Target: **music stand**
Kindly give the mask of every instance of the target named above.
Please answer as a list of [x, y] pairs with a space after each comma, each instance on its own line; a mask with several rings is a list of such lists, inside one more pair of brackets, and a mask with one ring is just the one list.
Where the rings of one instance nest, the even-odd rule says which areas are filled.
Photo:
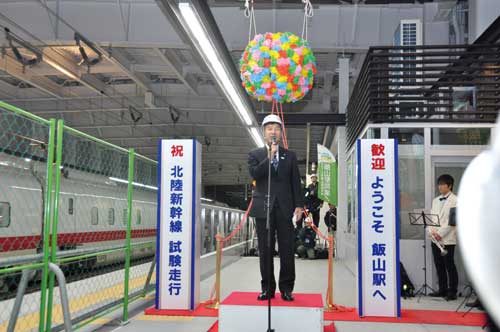
[[426, 237], [427, 233], [426, 228], [429, 227], [440, 227], [439, 216], [435, 214], [427, 214], [423, 211], [422, 211], [418, 213], [409, 213], [410, 225], [423, 226], [423, 230], [424, 236], [423, 241], [424, 261], [424, 265], [423, 269], [424, 273], [424, 284], [416, 291], [415, 295], [419, 295], [418, 302], [423, 294], [424, 295], [427, 296], [427, 289], [430, 289], [433, 293], [435, 290], [427, 284], [426, 252], [427, 244]]

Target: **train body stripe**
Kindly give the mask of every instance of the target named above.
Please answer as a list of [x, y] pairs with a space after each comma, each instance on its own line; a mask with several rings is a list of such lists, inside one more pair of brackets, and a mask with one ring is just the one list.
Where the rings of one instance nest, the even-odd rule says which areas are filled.
[[[126, 237], [126, 230], [119, 230], [117, 231], [85, 232], [75, 233], [66, 233], [58, 234], [57, 238], [58, 246], [78, 244], [88, 243], [109, 241], [125, 239]], [[33, 235], [29, 236], [0, 237], [0, 252], [7, 252], [19, 250], [35, 249], [40, 241], [40, 235]], [[140, 229], [132, 230], [131, 234], [132, 238], [143, 238], [156, 236], [156, 228], [151, 229]]]

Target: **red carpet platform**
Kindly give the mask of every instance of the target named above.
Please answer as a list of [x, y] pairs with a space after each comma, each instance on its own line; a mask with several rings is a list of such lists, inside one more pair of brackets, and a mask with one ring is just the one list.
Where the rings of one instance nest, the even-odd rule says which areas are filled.
[[[373, 317], [359, 317], [356, 308], [348, 312], [324, 312], [324, 321], [344, 321], [373, 322], [411, 324], [411, 323], [422, 324], [452, 325], [465, 326], [476, 326], [480, 327], [486, 324], [486, 315], [483, 313], [468, 313], [463, 318], [463, 312], [427, 310], [402, 310], [401, 318]], [[182, 310], [157, 310], [153, 307], [145, 310], [145, 315], [182, 316], [207, 317], [219, 317], [218, 310], [206, 308], [204, 304], [200, 304], [194, 311]], [[296, 300], [292, 302], [286, 302], [281, 299], [278, 292], [276, 298], [272, 300], [272, 306], [280, 306], [313, 307], [318, 305], [322, 300], [319, 295], [314, 295], [294, 294]], [[267, 301], [257, 301], [256, 297], [259, 293], [234, 292], [221, 303], [223, 304], [240, 305], [267, 306]]]
[[[324, 332], [335, 332], [335, 328], [334, 323], [331, 323], [331, 324], [324, 326]], [[216, 321], [209, 329], [207, 332], [218, 332], [218, 321]]]
[[[275, 298], [271, 300], [272, 306], [300, 307], [310, 307], [312, 308], [323, 307], [323, 303], [322, 299], [321, 294], [305, 294], [297, 293], [293, 294], [295, 299], [294, 301], [288, 302], [281, 299], [280, 293], [276, 293]], [[232, 292], [227, 298], [222, 301], [221, 305], [239, 305], [248, 306], [246, 305], [255, 306], [267, 306], [267, 301], [260, 301], [256, 299], [259, 293], [255, 292]]]
[[[186, 310], [157, 310], [154, 306], [147, 309], [143, 312], [147, 315], [174, 316], [212, 317], [218, 317], [218, 310], [206, 308], [205, 303], [201, 303], [194, 311]], [[295, 301], [291, 302], [287, 302], [282, 300], [279, 293], [277, 293], [275, 299], [272, 299], [272, 306], [312, 307], [323, 306], [321, 295], [317, 294], [294, 294]], [[221, 304], [240, 305], [267, 306], [267, 301], [259, 301], [256, 299], [259, 293], [245, 292], [234, 292], [224, 300]]]
[[154, 306], [149, 308], [144, 311], [145, 315], [171, 316], [182, 316], [205, 317], [218, 317], [218, 309], [212, 309], [206, 308], [204, 303], [201, 303], [194, 311], [184, 310], [157, 310]]
[[407, 324], [411, 323], [424, 324], [451, 325], [472, 326], [483, 326], [486, 322], [486, 315], [483, 313], [469, 313], [462, 317], [464, 313], [462, 312], [427, 310], [406, 310], [402, 309], [401, 318], [375, 317], [366, 317], [362, 318], [358, 316], [357, 309], [349, 312], [340, 312], [336, 313], [326, 312], [324, 314], [324, 319], [328, 321], [350, 321], [369, 322], [400, 323]]

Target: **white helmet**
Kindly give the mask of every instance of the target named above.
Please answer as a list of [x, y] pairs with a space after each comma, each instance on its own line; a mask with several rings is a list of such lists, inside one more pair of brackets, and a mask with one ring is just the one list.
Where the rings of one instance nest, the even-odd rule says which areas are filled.
[[278, 123], [281, 127], [282, 125], [282, 123], [280, 117], [274, 114], [270, 114], [265, 117], [262, 122], [262, 127], [270, 123]]

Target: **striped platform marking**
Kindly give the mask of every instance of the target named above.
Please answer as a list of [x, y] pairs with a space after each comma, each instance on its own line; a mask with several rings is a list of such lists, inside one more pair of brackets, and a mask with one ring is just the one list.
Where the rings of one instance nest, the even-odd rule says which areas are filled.
[[[103, 289], [74, 299], [70, 299], [69, 304], [71, 316], [75, 313], [81, 311], [98, 303], [111, 300], [121, 299], [123, 295], [123, 283]], [[39, 323], [39, 314], [38, 303], [37, 305], [36, 312], [18, 317], [16, 327], [16, 331], [29, 331], [37, 327]], [[52, 326], [58, 325], [63, 323], [63, 316], [61, 304], [56, 304], [53, 306], [52, 317]], [[142, 288], [146, 280], [146, 276], [135, 278], [130, 280], [129, 285], [129, 289]], [[8, 326], [8, 321], [0, 325], [0, 331], [6, 331]], [[93, 325], [97, 325], [96, 320], [91, 323]], [[150, 281], [154, 283], [154, 278]], [[23, 305], [27, 305], [25, 302]]]
[[183, 321], [187, 322], [191, 321], [195, 318], [191, 316], [157, 316], [141, 314], [142, 315], [137, 316], [134, 320], [147, 321]]

